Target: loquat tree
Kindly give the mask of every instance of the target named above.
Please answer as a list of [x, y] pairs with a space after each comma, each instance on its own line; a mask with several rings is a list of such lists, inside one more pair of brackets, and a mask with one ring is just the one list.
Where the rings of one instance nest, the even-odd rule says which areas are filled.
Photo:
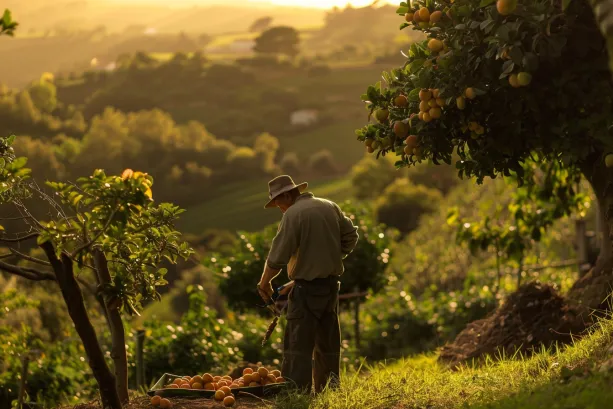
[[[411, 45], [404, 66], [383, 74], [383, 81], [371, 86], [362, 97], [375, 119], [355, 133], [368, 151], [378, 156], [390, 154], [397, 155], [396, 167], [411, 166], [424, 161], [440, 164], [454, 162], [460, 177], [474, 177], [479, 184], [487, 177], [514, 177], [520, 185], [532, 180], [533, 172], [526, 172], [530, 162], [540, 164], [554, 162], [565, 168], [569, 181], [581, 174], [591, 183], [598, 201], [603, 223], [603, 242], [601, 253], [592, 275], [610, 272], [613, 261], [613, 181], [612, 86], [605, 40], [601, 32], [611, 33], [606, 22], [609, 11], [596, 8], [600, 17], [597, 23], [590, 3], [583, 0], [497, 0], [425, 0], [402, 2], [397, 12], [407, 20], [400, 28], [411, 27], [426, 34], [428, 39]], [[576, 193], [576, 188], [566, 186], [562, 190], [548, 189], [562, 201]], [[536, 226], [541, 230], [547, 223]]]

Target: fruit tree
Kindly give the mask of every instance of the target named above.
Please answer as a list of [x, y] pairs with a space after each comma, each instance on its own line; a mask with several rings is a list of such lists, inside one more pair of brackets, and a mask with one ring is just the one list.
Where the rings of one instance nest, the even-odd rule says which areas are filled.
[[604, 241], [596, 271], [612, 260], [613, 215], [613, 182], [612, 86], [605, 43], [589, 4], [582, 0], [557, 0], [553, 1], [482, 0], [478, 2], [467, 0], [427, 0], [401, 4], [397, 12], [406, 18], [401, 28], [411, 27], [427, 34], [427, 39], [411, 46], [404, 66], [383, 74], [383, 81], [369, 88], [363, 96], [373, 117], [371, 122], [356, 132], [368, 151], [377, 155], [397, 154], [396, 167], [410, 166], [420, 162], [451, 163], [454, 153], [460, 158], [454, 162], [460, 177], [474, 177], [480, 183], [485, 177], [514, 176], [521, 185], [525, 177], [525, 165], [530, 159], [539, 162], [556, 162], [585, 176], [594, 189], [601, 211]]
[[[26, 157], [15, 157], [12, 146], [15, 137], [0, 137], [0, 201], [5, 219], [19, 220], [23, 222], [23, 230], [9, 232], [0, 227], [0, 245], [4, 250], [0, 256], [0, 271], [34, 281], [56, 283], [60, 289], [70, 316], [88, 357], [88, 361], [99, 387], [103, 408], [119, 409], [128, 398], [128, 370], [125, 333], [121, 312], [136, 315], [144, 302], [161, 298], [156, 288], [167, 283], [164, 279], [165, 270], [157, 267], [165, 257], [174, 263], [178, 256], [187, 257], [191, 252], [186, 243], [179, 242], [179, 234], [174, 228], [174, 221], [181, 212], [176, 206], [166, 203], [154, 204], [151, 189], [154, 180], [149, 175], [128, 169], [120, 176], [108, 176], [100, 169], [87, 178], [79, 178], [76, 183], [47, 182], [50, 193], [30, 180], [30, 169], [25, 167], [27, 161]], [[109, 369], [85, 304], [84, 291], [97, 301], [112, 337], [111, 356], [114, 366], [114, 374]], [[33, 201], [48, 204], [49, 213], [43, 218], [30, 211], [29, 205]], [[27, 250], [37, 248], [45, 259]]]

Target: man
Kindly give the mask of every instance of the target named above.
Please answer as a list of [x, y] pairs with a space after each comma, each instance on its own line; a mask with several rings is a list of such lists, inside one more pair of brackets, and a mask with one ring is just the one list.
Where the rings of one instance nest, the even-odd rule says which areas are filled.
[[273, 293], [271, 282], [285, 265], [291, 282], [281, 293], [288, 294], [287, 323], [284, 336], [282, 374], [299, 388], [310, 392], [313, 385], [316, 393], [320, 393], [329, 381], [332, 387], [337, 386], [340, 369], [340, 349], [341, 343], [338, 313], [339, 276], [344, 272], [343, 259], [355, 249], [358, 238], [357, 228], [335, 203], [315, 196], [307, 191], [308, 183], [296, 185], [290, 176], [282, 175], [269, 182], [269, 201], [264, 208], [278, 207], [283, 214], [277, 233], [273, 241], [258, 288], [263, 298], [268, 299]]

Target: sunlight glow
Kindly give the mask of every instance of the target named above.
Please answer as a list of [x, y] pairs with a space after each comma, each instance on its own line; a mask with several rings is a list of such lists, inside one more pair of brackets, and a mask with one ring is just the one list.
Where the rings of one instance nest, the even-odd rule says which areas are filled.
[[[276, 5], [290, 6], [307, 7], [327, 9], [334, 7], [344, 8], [348, 4], [354, 7], [362, 7], [367, 6], [373, 3], [373, 0], [353, 0], [349, 1], [345, 0], [262, 0], [260, 1]], [[401, 1], [380, 1], [380, 6], [386, 3], [399, 5]]]

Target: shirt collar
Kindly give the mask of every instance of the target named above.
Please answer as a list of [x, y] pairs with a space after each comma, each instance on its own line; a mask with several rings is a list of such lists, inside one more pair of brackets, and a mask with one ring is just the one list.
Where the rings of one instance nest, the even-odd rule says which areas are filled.
[[307, 198], [312, 198], [314, 197], [313, 193], [309, 192], [306, 192], [301, 194], [296, 198], [296, 202], [302, 199]]

